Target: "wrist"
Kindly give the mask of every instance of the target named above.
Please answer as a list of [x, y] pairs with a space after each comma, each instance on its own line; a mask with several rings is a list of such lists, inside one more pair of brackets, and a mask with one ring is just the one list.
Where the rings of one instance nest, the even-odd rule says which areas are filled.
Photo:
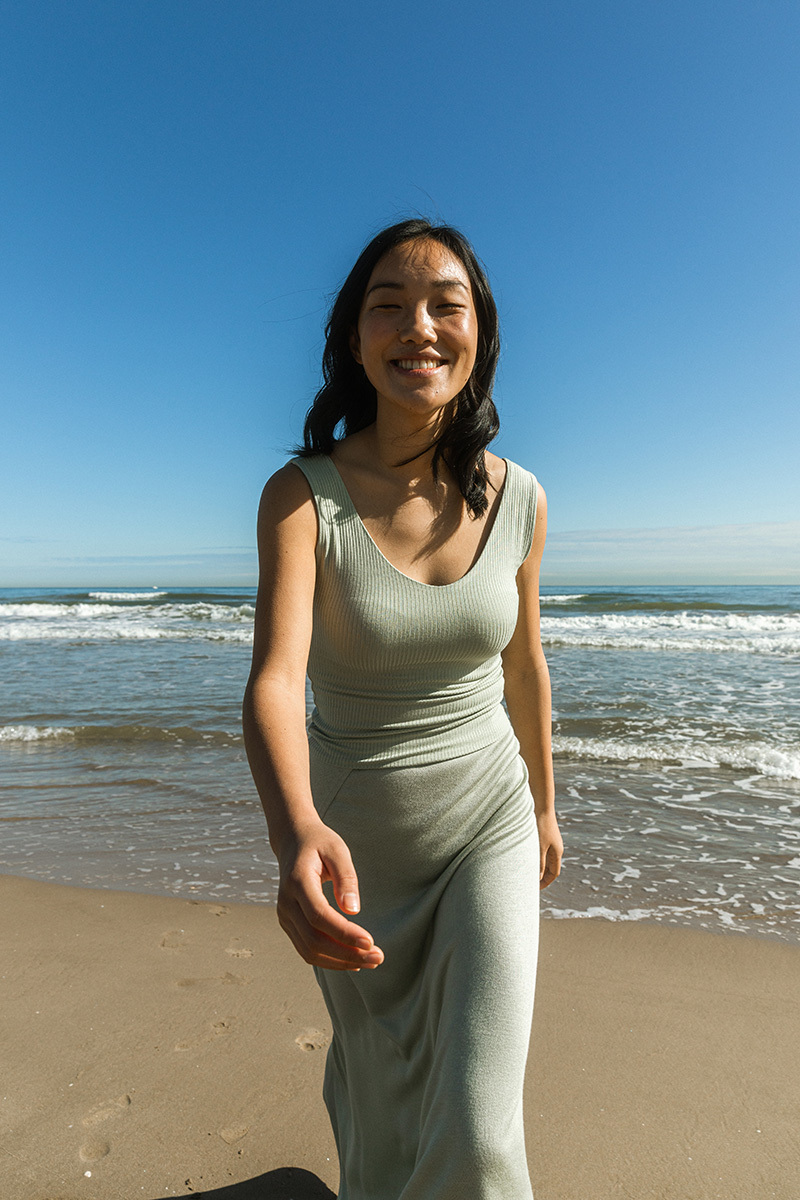
[[296, 848], [303, 839], [312, 831], [319, 828], [323, 823], [312, 804], [301, 812], [289, 814], [283, 813], [280, 817], [268, 822], [268, 840], [274, 854], [279, 860], [288, 847]]

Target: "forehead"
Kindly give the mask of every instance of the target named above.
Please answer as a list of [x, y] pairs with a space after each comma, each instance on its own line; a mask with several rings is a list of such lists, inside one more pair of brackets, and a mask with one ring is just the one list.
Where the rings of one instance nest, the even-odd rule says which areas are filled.
[[393, 286], [412, 286], [416, 284], [434, 285], [457, 280], [471, 293], [471, 285], [468, 273], [461, 259], [442, 244], [432, 239], [419, 239], [403, 243], [395, 247], [382, 257], [373, 270], [367, 286], [367, 292], [383, 282]]

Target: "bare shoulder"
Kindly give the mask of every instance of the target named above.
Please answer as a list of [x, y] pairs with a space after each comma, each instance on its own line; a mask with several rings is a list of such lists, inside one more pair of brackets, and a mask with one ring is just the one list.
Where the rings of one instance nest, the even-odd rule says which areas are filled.
[[[486, 466], [490, 484], [497, 490], [503, 485], [507, 471], [507, 461], [486, 450], [485, 455]], [[540, 524], [540, 516], [546, 525], [547, 500], [544, 489], [537, 477], [537, 530]]]
[[538, 574], [545, 545], [547, 530], [547, 497], [544, 489], [537, 479], [537, 494], [535, 523], [531, 548], [523, 567], [530, 571], [534, 571]]
[[280, 527], [289, 528], [301, 536], [304, 531], [316, 536], [316, 512], [310, 486], [301, 470], [292, 463], [288, 463], [268, 478], [261, 495], [258, 518], [259, 537], [275, 531]]

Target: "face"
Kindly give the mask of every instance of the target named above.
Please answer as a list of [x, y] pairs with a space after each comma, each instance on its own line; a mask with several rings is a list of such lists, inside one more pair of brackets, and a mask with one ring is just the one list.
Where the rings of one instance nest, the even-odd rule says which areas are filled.
[[436, 417], [465, 386], [473, 370], [477, 352], [478, 324], [469, 277], [461, 260], [435, 240], [417, 240], [396, 246], [378, 262], [368, 282], [356, 329], [351, 336], [351, 350], [377, 392], [379, 405], [394, 405], [425, 419]]

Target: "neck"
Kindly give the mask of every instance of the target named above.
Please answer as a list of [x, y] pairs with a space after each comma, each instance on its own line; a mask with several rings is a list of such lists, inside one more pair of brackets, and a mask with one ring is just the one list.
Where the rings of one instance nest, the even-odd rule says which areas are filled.
[[396, 479], [401, 478], [410, 482], [432, 474], [432, 464], [437, 442], [446, 426], [446, 419], [441, 412], [426, 420], [420, 420], [395, 411], [387, 413], [379, 406], [375, 424], [369, 430], [372, 452], [382, 468]]

